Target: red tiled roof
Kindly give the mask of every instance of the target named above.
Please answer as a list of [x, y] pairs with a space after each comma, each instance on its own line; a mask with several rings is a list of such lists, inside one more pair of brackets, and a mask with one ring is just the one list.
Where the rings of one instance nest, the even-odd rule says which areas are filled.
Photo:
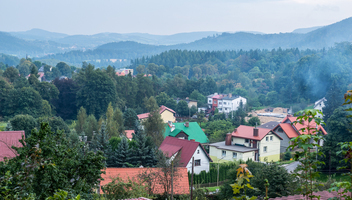
[[159, 148], [163, 152], [168, 155], [172, 155], [175, 154], [171, 152], [178, 152], [177, 148], [180, 147], [181, 151], [180, 158], [180, 166], [185, 168], [190, 161], [198, 146], [202, 146], [201, 147], [206, 154], [211, 163], [213, 161], [212, 160], [205, 150], [201, 144], [201, 143], [184, 139], [180, 139], [173, 137], [167, 136], [164, 140]]
[[211, 98], [216, 99], [218, 99], [222, 97], [220, 95], [216, 95]]
[[291, 124], [287, 123], [280, 123], [282, 124], [277, 125], [281, 127], [288, 137], [289, 138], [293, 138], [298, 136], [298, 134], [294, 128], [293, 128]]
[[24, 131], [4, 131], [0, 132], [0, 161], [4, 161], [4, 157], [11, 158], [15, 157], [16, 156], [15, 151], [10, 147], [14, 146], [18, 147], [22, 147], [22, 144], [18, 141], [23, 138], [21, 137], [26, 135], [25, 134]]
[[[248, 139], [257, 140], [259, 141], [263, 139], [271, 130], [269, 129], [261, 128], [257, 128], [258, 130], [258, 136], [253, 136], [253, 132], [255, 127], [253, 127], [249, 126], [241, 125], [233, 132], [232, 131], [232, 136], [235, 137], [243, 138]], [[283, 139], [275, 133], [274, 133], [279, 139]]]
[[[175, 111], [163, 105], [160, 107], [160, 109], [159, 113], [161, 114], [166, 110], [167, 110], [173, 113], [177, 113]], [[137, 115], [137, 116], [139, 120], [146, 118], [150, 117], [149, 116], [149, 113], [144, 113]]]
[[[320, 196], [320, 200], [328, 200], [329, 198], [338, 197], [340, 196], [336, 193], [338, 192], [331, 192], [331, 193], [327, 191], [320, 191], [318, 192], [313, 192], [313, 195]], [[303, 199], [307, 199], [302, 195], [295, 195], [291, 196], [283, 197], [270, 198], [269, 200], [292, 200]], [[349, 192], [345, 194], [349, 196], [350, 196], [351, 193]], [[313, 198], [313, 200], [317, 200], [317, 198]]]
[[[303, 124], [297, 123], [298, 124], [293, 124], [293, 125], [300, 134], [307, 134], [307, 132], [304, 132], [300, 130], [303, 128], [307, 128], [308, 126], [308, 122], [306, 121], [305, 120]], [[292, 123], [297, 120], [297, 117], [292, 117], [288, 116], [281, 122], [284, 123], [287, 119]], [[309, 127], [312, 128], [316, 128], [317, 126], [317, 125], [313, 119], [309, 124]], [[323, 134], [326, 135], [327, 135], [327, 133], [324, 128], [320, 125], [319, 124], [318, 129], [320, 132], [321, 130]]]
[[125, 130], [126, 136], [128, 139], [132, 139], [133, 136], [131, 135], [136, 131], [132, 130]]
[[119, 76], [125, 76], [125, 72], [121, 71], [123, 72], [116, 72], [116, 75]]
[[[138, 175], [146, 172], [147, 173], [154, 173], [159, 172], [162, 170], [159, 168], [106, 168], [105, 172], [107, 173], [100, 176], [105, 180], [100, 181], [100, 186], [103, 186], [111, 182], [113, 178], [119, 177], [123, 179], [122, 180], [126, 181], [129, 179], [136, 181], [139, 181]], [[174, 177], [174, 193], [177, 194], [189, 194], [189, 188], [188, 173], [187, 168], [178, 168], [180, 176], [176, 177]], [[159, 182], [162, 182], [157, 180], [156, 179], [153, 193], [156, 194], [160, 194], [164, 193], [164, 189], [162, 184]], [[101, 189], [99, 193], [103, 193]]]

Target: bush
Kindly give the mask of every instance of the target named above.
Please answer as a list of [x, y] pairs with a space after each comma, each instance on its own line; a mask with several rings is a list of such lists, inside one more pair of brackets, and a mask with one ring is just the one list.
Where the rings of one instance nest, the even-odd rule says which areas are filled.
[[287, 151], [288, 152], [285, 152], [284, 156], [284, 160], [289, 160], [293, 157], [292, 156], [291, 152]]

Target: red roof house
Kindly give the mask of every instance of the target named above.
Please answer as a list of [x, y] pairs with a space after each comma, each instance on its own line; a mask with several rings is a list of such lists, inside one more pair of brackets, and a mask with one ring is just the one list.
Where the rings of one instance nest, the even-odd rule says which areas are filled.
[[16, 156], [16, 151], [10, 147], [14, 146], [17, 147], [22, 147], [22, 144], [18, 141], [20, 140], [25, 136], [25, 132], [23, 131], [1, 131], [0, 134], [0, 161], [3, 161], [5, 157], [8, 158], [12, 158]]
[[[148, 174], [151, 173], [153, 174], [158, 173], [162, 173], [161, 169], [159, 168], [106, 168], [105, 171], [105, 175], [104, 173], [101, 175], [104, 180], [100, 181], [100, 186], [103, 186], [111, 182], [112, 180], [113, 179], [118, 177], [125, 181], [129, 181], [127, 180], [130, 179], [137, 182], [141, 180], [142, 179], [138, 176], [144, 173]], [[174, 177], [174, 193], [177, 194], [189, 194], [189, 186], [188, 173], [186, 168], [181, 168], [181, 166], [178, 170], [177, 176]], [[163, 194], [164, 192], [164, 187], [163, 183], [164, 181], [157, 178], [153, 181], [152, 186], [154, 195], [155, 194]], [[99, 193], [103, 193], [101, 189]], [[166, 178], [162, 176], [161, 176], [162, 178]]]
[[[175, 122], [175, 117], [174, 117], [176, 113], [175, 111], [163, 105], [161, 105], [159, 113], [163, 116], [161, 116], [164, 122], [167, 123], [169, 121]], [[138, 115], [137, 116], [139, 120], [145, 119], [149, 117], [149, 113], [143, 113]]]
[[133, 136], [132, 134], [136, 132], [133, 130], [125, 130], [126, 136], [129, 140], [132, 140]]
[[167, 136], [162, 143], [159, 148], [166, 156], [172, 159], [176, 157], [179, 159], [179, 167], [186, 167], [190, 172], [192, 169], [192, 158], [194, 157], [195, 162], [194, 167], [194, 173], [198, 174], [202, 171], [208, 172], [210, 163], [212, 160], [208, 154], [203, 147], [201, 143], [195, 141], [183, 139]]

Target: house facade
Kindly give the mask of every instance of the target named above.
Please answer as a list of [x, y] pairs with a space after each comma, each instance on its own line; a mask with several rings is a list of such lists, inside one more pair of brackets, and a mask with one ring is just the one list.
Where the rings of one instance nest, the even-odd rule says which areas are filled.
[[209, 144], [209, 153], [212, 158], [230, 160], [246, 160], [250, 159], [256, 161], [267, 161], [265, 162], [278, 161], [280, 158], [280, 143], [282, 138], [275, 133], [269, 129], [252, 127], [248, 126], [241, 125], [231, 133], [227, 134], [225, 141], [216, 143]]
[[[318, 100], [318, 101], [315, 102], [314, 109], [317, 109], [322, 112], [324, 107], [325, 107], [325, 103], [323, 103], [327, 101], [325, 97], [322, 97], [324, 98]], [[322, 118], [323, 116], [321, 114], [317, 114], [317, 118], [318, 117]]]
[[211, 109], [213, 112], [217, 108], [220, 113], [230, 113], [230, 112], [238, 110], [238, 109], [242, 103], [243, 107], [247, 103], [247, 99], [243, 97], [239, 96], [232, 96], [232, 94], [221, 94], [215, 93], [212, 95], [207, 96], [208, 109]]
[[[292, 123], [297, 120], [297, 117], [292, 117], [291, 115], [287, 115], [282, 121], [280, 124], [278, 124], [274, 129], [273, 127], [273, 132], [274, 132], [282, 138], [282, 140], [280, 144], [280, 152], [283, 153], [287, 151], [287, 149], [291, 142], [289, 141], [293, 138], [297, 137], [302, 134], [308, 134], [300, 129], [305, 128], [309, 127], [308, 126], [312, 128], [317, 128], [319, 132], [320, 132], [324, 135], [328, 135], [324, 128], [320, 125], [318, 126], [314, 121], [314, 120], [308, 124], [309, 123], [305, 122], [302, 124], [298, 123], [296, 124]], [[321, 144], [319, 145], [323, 145], [323, 140], [322, 140], [318, 142]]]
[[[170, 122], [168, 121], [174, 122], [176, 121], [175, 114], [176, 116], [176, 112], [173, 110], [167, 107], [162, 105], [160, 108], [159, 114], [160, 112], [161, 117], [164, 122], [165, 123]], [[142, 121], [149, 117], [149, 113], [145, 113], [137, 115], [138, 119]]]
[[179, 163], [179, 167], [186, 167], [190, 173], [192, 170], [192, 158], [194, 158], [194, 174], [198, 174], [202, 171], [209, 171], [210, 162], [212, 162], [212, 160], [203, 147], [202, 144], [193, 140], [189, 140], [181, 139], [173, 137], [166, 137], [162, 143], [159, 148], [168, 158], [172, 159], [176, 159]]

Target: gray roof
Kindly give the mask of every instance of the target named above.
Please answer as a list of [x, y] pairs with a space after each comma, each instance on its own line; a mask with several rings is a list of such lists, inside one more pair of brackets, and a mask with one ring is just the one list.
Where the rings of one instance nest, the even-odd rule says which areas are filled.
[[259, 150], [256, 148], [252, 148], [243, 146], [235, 145], [225, 145], [225, 141], [221, 141], [223, 142], [220, 142], [209, 144], [209, 146], [213, 146], [219, 149], [230, 150], [230, 151], [241, 152], [247, 152]]
[[275, 121], [271, 121], [269, 122], [268, 122], [259, 126], [256, 127], [259, 128], [271, 129], [271, 130], [277, 126], [280, 122]]
[[233, 100], [239, 98], [239, 96], [236, 95], [236, 96], [229, 97], [227, 96], [220, 99], [224, 100]]

